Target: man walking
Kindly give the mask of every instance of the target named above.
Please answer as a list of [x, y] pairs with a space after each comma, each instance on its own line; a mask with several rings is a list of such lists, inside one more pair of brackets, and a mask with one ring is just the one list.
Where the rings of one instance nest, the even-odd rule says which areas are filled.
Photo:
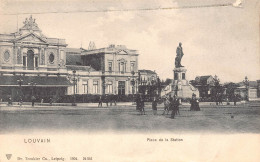
[[98, 107], [102, 107], [102, 96], [100, 96], [99, 99]]
[[166, 110], [167, 112], [167, 116], [169, 112], [170, 104], [169, 99], [166, 97], [164, 100], [164, 111], [162, 115], [165, 115]]
[[31, 97], [32, 105], [33, 106], [34, 106], [36, 98], [33, 96]]
[[152, 106], [154, 116], [155, 115], [157, 115], [157, 100], [155, 96], [152, 102]]

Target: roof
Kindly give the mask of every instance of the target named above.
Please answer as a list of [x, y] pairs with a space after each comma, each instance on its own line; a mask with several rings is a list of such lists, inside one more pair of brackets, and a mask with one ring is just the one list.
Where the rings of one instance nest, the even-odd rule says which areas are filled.
[[45, 44], [57, 46], [58, 45], [63, 46], [67, 46], [65, 39], [53, 38], [48, 38], [42, 34], [42, 33], [38, 25], [32, 17], [31, 15], [30, 17], [25, 19], [24, 24], [17, 32], [8, 34], [0, 34], [0, 41], [14, 42], [19, 41], [21, 40], [22, 42], [25, 41], [25, 43], [31, 42], [29, 43], [34, 43], [35, 41], [31, 36], [36, 37], [42, 41]]
[[18, 81], [16, 81], [20, 79], [24, 81], [22, 81], [22, 86], [28, 86], [28, 82], [29, 83], [33, 82], [36, 83], [36, 86], [47, 86], [45, 87], [52, 86], [70, 86], [71, 84], [67, 78], [66, 77], [52, 76], [0, 76], [0, 86], [8, 86], [12, 85], [14, 86], [18, 86]]
[[84, 50], [81, 48], [67, 48], [65, 49], [66, 53], [73, 54], [82, 54], [80, 53]]
[[[241, 86], [236, 88], [234, 89], [246, 89], [246, 86]], [[248, 87], [251, 89], [257, 88], [255, 87]]]
[[66, 53], [66, 65], [82, 65], [83, 63], [81, 57], [81, 55], [79, 54], [74, 54]]
[[66, 44], [65, 39], [51, 38], [46, 38], [48, 43], [53, 44]]
[[123, 54], [138, 55], [138, 51], [136, 50], [127, 49], [126, 46], [122, 45], [116, 45], [118, 46], [113, 45], [109, 45], [111, 46], [103, 48], [88, 50], [83, 50], [82, 54], [85, 55], [99, 54], [102, 53], [108, 54], [112, 53]]
[[[258, 85], [257, 81], [249, 81], [249, 86], [252, 87], [257, 87], [257, 83]], [[244, 86], [246, 84], [244, 82], [240, 82], [238, 83], [240, 86]]]
[[78, 70], [91, 72], [89, 71], [97, 71], [95, 69], [90, 66], [84, 66], [70, 65], [66, 65], [66, 68], [69, 70], [76, 70], [77, 71]]
[[203, 76], [198, 76], [195, 78], [195, 82], [198, 84], [207, 84], [207, 80], [211, 77], [213, 76], [210, 75], [207, 75]]
[[152, 74], [156, 74], [157, 76], [157, 73], [151, 70], [146, 70], [142, 69], [144, 70], [138, 70], [138, 72], [143, 73]]

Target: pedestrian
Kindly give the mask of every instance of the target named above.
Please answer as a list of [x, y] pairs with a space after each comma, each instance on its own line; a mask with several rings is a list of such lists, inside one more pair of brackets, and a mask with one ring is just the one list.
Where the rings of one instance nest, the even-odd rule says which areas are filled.
[[236, 106], [237, 99], [237, 95], [235, 93], [234, 98], [234, 106]]
[[155, 96], [152, 102], [152, 106], [154, 116], [155, 115], [157, 115], [157, 100]]
[[165, 114], [166, 111], [168, 116], [169, 111], [169, 107], [170, 105], [168, 97], [167, 96], [164, 100], [164, 111], [162, 115], [166, 115]]
[[215, 97], [215, 100], [217, 106], [218, 104], [218, 92]]
[[111, 107], [114, 101], [114, 94], [111, 94], [109, 98], [111, 99], [109, 99], [110, 103], [110, 105]]
[[176, 108], [177, 104], [176, 101], [177, 103], [176, 97], [175, 95], [173, 99], [171, 96], [169, 100], [170, 102], [170, 110], [172, 111], [171, 114], [171, 118], [174, 119], [176, 112]]
[[199, 102], [199, 101], [200, 100], [196, 99], [196, 95], [194, 94], [192, 95], [191, 106], [190, 111], [200, 111]]
[[223, 105], [222, 100], [222, 94], [220, 94], [218, 99], [219, 105]]
[[144, 108], [145, 106], [143, 97], [141, 97], [140, 104], [141, 115], [145, 115], [145, 109]]
[[176, 104], [175, 107], [175, 115], [178, 115], [176, 114], [180, 115], [179, 108], [181, 100], [179, 98], [175, 97], [175, 101], [176, 99], [175, 104]]
[[136, 110], [140, 111], [140, 103], [141, 101], [140, 94], [137, 94], [136, 99]]
[[100, 96], [99, 99], [98, 107], [102, 107], [102, 96]]
[[190, 102], [190, 104], [191, 102], [190, 111], [194, 111], [196, 106], [196, 96], [193, 92], [192, 97], [192, 98]]
[[104, 103], [105, 102], [107, 107], [108, 107], [109, 99], [108, 95], [106, 94], [104, 99]]
[[200, 111], [199, 102], [199, 100], [197, 99], [195, 99], [195, 111]]
[[[52, 107], [53, 100], [51, 96], [49, 102]], [[43, 100], [43, 99], [42, 98], [42, 100]]]
[[31, 99], [32, 105], [33, 106], [34, 106], [36, 98], [32, 95]]
[[20, 99], [19, 104], [21, 108], [23, 101], [22, 96], [20, 96]]
[[8, 106], [12, 105], [12, 98], [10, 96], [8, 99]]
[[117, 95], [113, 95], [113, 100], [115, 107], [117, 104], [118, 96]]

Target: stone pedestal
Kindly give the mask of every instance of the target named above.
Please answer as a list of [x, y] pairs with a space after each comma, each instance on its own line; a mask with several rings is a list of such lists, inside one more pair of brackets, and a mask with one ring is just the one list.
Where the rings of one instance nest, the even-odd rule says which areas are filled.
[[174, 81], [173, 79], [172, 88], [172, 96], [175, 95], [176, 95], [180, 98], [191, 98], [193, 93], [197, 95], [195, 96], [199, 96], [199, 92], [197, 88], [193, 87], [186, 78], [186, 73], [187, 69], [184, 67], [177, 67], [179, 68], [174, 68], [173, 73]]

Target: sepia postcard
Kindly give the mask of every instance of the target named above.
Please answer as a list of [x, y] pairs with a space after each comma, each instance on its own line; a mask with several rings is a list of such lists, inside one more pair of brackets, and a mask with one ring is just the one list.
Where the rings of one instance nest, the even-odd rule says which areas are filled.
[[260, 21], [260, 4], [258, 0], [113, 0], [0, 0], [0, 162], [24, 162], [47, 161], [51, 162], [118, 161], [141, 161], [156, 162], [160, 161], [193, 162], [260, 162]]

